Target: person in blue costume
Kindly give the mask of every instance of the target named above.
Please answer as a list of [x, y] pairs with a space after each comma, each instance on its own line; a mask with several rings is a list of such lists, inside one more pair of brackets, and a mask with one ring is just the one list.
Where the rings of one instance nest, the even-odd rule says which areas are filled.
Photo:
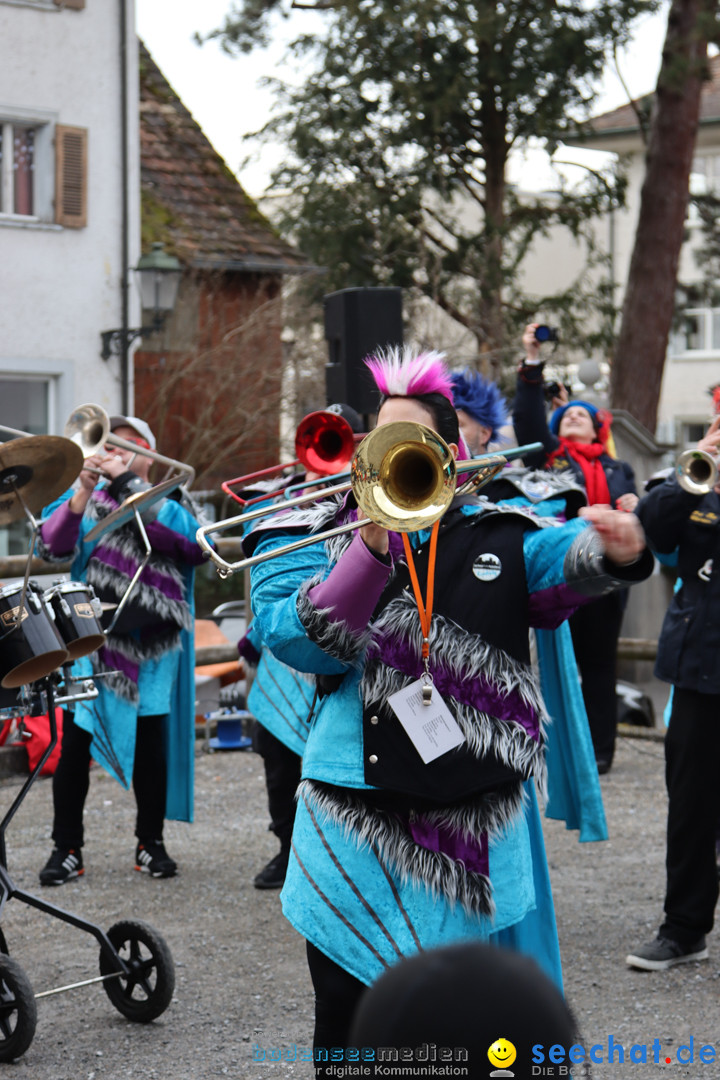
[[301, 760], [309, 729], [309, 721], [315, 693], [314, 679], [283, 664], [265, 646], [253, 622], [238, 644], [238, 652], [253, 673], [251, 689], [248, 695], [248, 707], [257, 722], [253, 732], [253, 748], [263, 759], [271, 830], [280, 841], [280, 851], [254, 876], [254, 888], [265, 890], [281, 888], [285, 880], [295, 814], [295, 794], [301, 778]]
[[[253, 733], [253, 748], [263, 759], [271, 830], [280, 841], [280, 850], [253, 878], [254, 887], [261, 890], [280, 889], [284, 883], [290, 852], [290, 846], [295, 814], [295, 796], [301, 777], [301, 760], [308, 734], [310, 715], [315, 697], [315, 679], [283, 664], [264, 646], [256, 625], [252, 623], [238, 643], [238, 651], [252, 675], [248, 706], [256, 721]], [[323, 410], [346, 421], [353, 433], [359, 435], [363, 430], [361, 417], [352, 407], [344, 403], [335, 403]], [[321, 474], [306, 467], [303, 477], [293, 476], [286, 483], [297, 483], [321, 480]], [[255, 498], [262, 493], [261, 487], [243, 489], [243, 499]]]
[[[39, 876], [42, 885], [60, 885], [83, 874], [83, 809], [88, 790], [90, 759], [95, 759], [126, 788], [133, 784], [137, 804], [135, 868], [157, 878], [174, 877], [178, 867], [163, 846], [164, 819], [193, 820], [194, 716], [194, 567], [203, 561], [195, 537], [199, 524], [180, 497], [167, 497], [141, 513], [153, 553], [103, 648], [73, 664], [73, 674], [80, 677], [104, 676], [97, 679], [98, 698], [76, 703], [74, 714], [65, 712], [60, 760], [53, 778], [54, 849]], [[87, 460], [75, 486], [44, 510], [36, 553], [52, 562], [72, 559], [71, 579], [89, 584], [101, 600], [117, 607], [146, 551], [134, 520], [89, 542], [83, 538], [130, 495], [149, 488], [150, 458], [109, 444]], [[141, 448], [155, 450], [155, 438], [146, 421], [128, 415], [110, 417], [111, 431]]]
[[[542, 694], [551, 720], [546, 749], [547, 781], [546, 817], [566, 822], [566, 828], [578, 830], [580, 842], [607, 840], [607, 826], [591, 737], [568, 623], [564, 622], [555, 630], [535, 630]], [[554, 474], [515, 465], [505, 469], [482, 489], [482, 495], [493, 502], [525, 509], [539, 516], [566, 520], [575, 516], [587, 502], [584, 490], [565, 473]], [[462, 438], [473, 456], [486, 453], [491, 442], [496, 444], [509, 417], [506, 402], [497, 387], [478, 372], [467, 370], [452, 373], [453, 396]]]
[[[251, 575], [251, 604], [265, 644], [284, 662], [316, 676], [320, 696], [306, 745], [290, 863], [281, 898], [285, 915], [305, 938], [316, 998], [315, 1056], [346, 1044], [350, 1019], [362, 989], [405, 955], [455, 941], [487, 940], [531, 954], [558, 985], [562, 985], [555, 919], [534, 784], [543, 784], [546, 714], [529, 655], [528, 626], [556, 626], [591, 595], [647, 578], [653, 566], [637, 519], [606, 507], [586, 508], [585, 519], [550, 527], [530, 515], [463, 495], [456, 497], [436, 527], [410, 534], [407, 552], [402, 538], [374, 524], [255, 565]], [[378, 426], [404, 420], [429, 426], [457, 453], [459, 433], [449, 374], [440, 354], [393, 350], [369, 363], [381, 394]], [[242, 540], [246, 553], [274, 551], [294, 536], [357, 517], [353, 496], [270, 521]], [[427, 641], [427, 671], [433, 682], [433, 723], [414, 732], [411, 718], [424, 676], [424, 637]], [[435, 544], [433, 613], [424, 633], [408, 568], [414, 564], [423, 597]], [[403, 691], [410, 696], [405, 705], [392, 695]]]

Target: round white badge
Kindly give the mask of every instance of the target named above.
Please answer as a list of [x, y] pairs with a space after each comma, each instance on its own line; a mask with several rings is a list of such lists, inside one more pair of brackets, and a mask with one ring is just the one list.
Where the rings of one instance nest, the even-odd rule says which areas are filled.
[[490, 581], [495, 579], [500, 575], [502, 568], [500, 559], [494, 553], [485, 553], [478, 556], [474, 559], [472, 570], [475, 577], [482, 581]]

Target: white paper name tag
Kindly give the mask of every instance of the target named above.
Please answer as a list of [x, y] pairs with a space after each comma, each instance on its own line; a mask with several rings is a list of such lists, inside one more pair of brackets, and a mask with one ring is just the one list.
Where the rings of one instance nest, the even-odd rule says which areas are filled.
[[432, 686], [432, 699], [428, 705], [422, 701], [423, 680], [419, 679], [388, 697], [388, 702], [419, 753], [424, 763], [428, 763], [464, 742], [464, 736], [435, 686]]

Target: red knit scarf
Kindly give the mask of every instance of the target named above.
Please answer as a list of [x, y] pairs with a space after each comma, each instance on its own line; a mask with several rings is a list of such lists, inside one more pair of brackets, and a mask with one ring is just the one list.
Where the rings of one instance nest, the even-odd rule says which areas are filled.
[[608, 486], [603, 467], [599, 459], [607, 450], [601, 442], [594, 442], [589, 444], [572, 441], [559, 435], [559, 446], [549, 455], [548, 462], [564, 455], [574, 460], [580, 467], [583, 474], [587, 495], [588, 505], [599, 503], [610, 505], [611, 501]]

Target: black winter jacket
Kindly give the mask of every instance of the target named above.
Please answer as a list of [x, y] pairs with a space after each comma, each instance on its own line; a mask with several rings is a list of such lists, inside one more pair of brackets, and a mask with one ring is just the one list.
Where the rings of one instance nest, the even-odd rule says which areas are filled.
[[680, 590], [674, 594], [665, 616], [659, 640], [655, 676], [682, 688], [710, 694], [720, 694], [720, 517], [720, 497], [715, 491], [699, 496], [688, 493], [679, 485], [673, 476], [650, 491], [638, 504], [636, 512], [645, 530], [650, 546], [660, 553], [670, 553], [678, 548], [678, 572], [683, 582]]

